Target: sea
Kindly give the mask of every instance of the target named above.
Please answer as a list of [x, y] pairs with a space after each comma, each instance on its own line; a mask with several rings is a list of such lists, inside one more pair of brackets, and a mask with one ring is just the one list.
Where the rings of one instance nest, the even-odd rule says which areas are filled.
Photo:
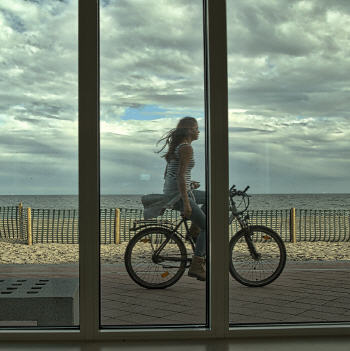
[[[278, 209], [289, 209], [293, 207], [297, 209], [350, 209], [350, 194], [251, 194], [249, 209], [255, 210]], [[78, 195], [0, 195], [0, 207], [7, 206], [18, 206], [20, 202], [26, 207], [30, 207], [34, 209], [78, 209]], [[117, 208], [142, 209], [141, 195], [101, 195], [100, 202], [100, 208]]]

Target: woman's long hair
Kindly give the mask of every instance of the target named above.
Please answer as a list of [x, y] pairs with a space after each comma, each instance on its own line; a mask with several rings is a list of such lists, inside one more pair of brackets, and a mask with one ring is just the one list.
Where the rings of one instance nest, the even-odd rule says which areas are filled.
[[175, 157], [174, 153], [177, 146], [186, 138], [190, 135], [192, 129], [197, 122], [195, 118], [191, 117], [184, 117], [178, 122], [177, 127], [171, 130], [167, 133], [156, 143], [157, 147], [159, 143], [164, 142], [164, 144], [161, 148], [157, 153], [162, 152], [168, 145], [168, 150], [163, 156], [166, 160], [168, 162]]

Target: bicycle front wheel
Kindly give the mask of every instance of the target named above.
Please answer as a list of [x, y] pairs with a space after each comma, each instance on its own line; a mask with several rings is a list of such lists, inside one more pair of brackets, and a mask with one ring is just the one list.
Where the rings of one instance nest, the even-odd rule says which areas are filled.
[[185, 246], [179, 237], [171, 231], [164, 228], [148, 228], [138, 233], [130, 240], [125, 252], [124, 259], [126, 269], [131, 278], [138, 284], [143, 287], [151, 289], [157, 289], [169, 287], [178, 281], [186, 270], [187, 254]]
[[231, 255], [230, 266], [230, 272], [233, 277], [242, 284], [252, 287], [260, 287], [271, 283], [280, 275], [284, 268], [286, 261], [286, 251], [284, 243], [278, 234], [271, 229], [263, 226], [251, 226], [241, 230], [232, 237], [229, 247]]

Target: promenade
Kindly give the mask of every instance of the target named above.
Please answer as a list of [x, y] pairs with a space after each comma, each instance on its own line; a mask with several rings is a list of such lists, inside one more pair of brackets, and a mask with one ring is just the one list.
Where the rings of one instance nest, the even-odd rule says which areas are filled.
[[[327, 322], [350, 321], [350, 261], [328, 261], [318, 262], [289, 262], [281, 276], [272, 284], [262, 288], [249, 288], [241, 285], [230, 277], [230, 322], [234, 324], [315, 322]], [[140, 287], [133, 282], [126, 273], [122, 264], [104, 264], [101, 268], [101, 321], [103, 326], [137, 325], [205, 324], [205, 283], [195, 280], [184, 275], [178, 283], [166, 290], [148, 290]], [[47, 278], [68, 277], [78, 277], [78, 266], [73, 264], [51, 265], [18, 265], [0, 265], [0, 279], [8, 277], [17, 278], [43, 277]]]

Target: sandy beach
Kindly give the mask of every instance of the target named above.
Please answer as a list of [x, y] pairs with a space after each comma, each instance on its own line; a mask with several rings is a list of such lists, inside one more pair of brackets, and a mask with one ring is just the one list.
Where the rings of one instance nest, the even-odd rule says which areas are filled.
[[[0, 264], [52, 264], [77, 263], [79, 258], [78, 249], [78, 244], [35, 244], [31, 246], [22, 243], [7, 241], [0, 241]], [[308, 261], [312, 260], [329, 261], [335, 261], [350, 260], [350, 242], [335, 243], [329, 242], [299, 242], [295, 244], [286, 243], [286, 247], [289, 260], [296, 261]], [[101, 245], [101, 263], [107, 264], [122, 263], [127, 242], [116, 245]]]

